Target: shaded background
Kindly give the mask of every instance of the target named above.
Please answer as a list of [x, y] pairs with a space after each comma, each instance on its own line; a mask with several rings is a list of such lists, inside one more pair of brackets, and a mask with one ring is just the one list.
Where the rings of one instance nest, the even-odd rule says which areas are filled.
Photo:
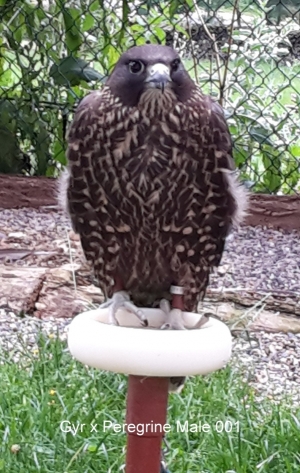
[[171, 45], [180, 52], [186, 67], [205, 93], [211, 94], [224, 108], [234, 143], [234, 158], [243, 180], [252, 191], [279, 194], [298, 193], [300, 188], [300, 140], [299, 136], [300, 122], [299, 110], [300, 96], [300, 0], [171, 0], [167, 1], [91, 0], [64, 1], [60, 0], [0, 0], [0, 172], [5, 173], [57, 177], [66, 163], [65, 135], [77, 102], [92, 89], [100, 88], [122, 52], [131, 46], [151, 42]]

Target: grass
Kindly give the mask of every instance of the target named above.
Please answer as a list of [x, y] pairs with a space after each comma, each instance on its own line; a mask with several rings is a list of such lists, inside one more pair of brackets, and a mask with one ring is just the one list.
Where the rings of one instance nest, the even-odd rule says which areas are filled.
[[[84, 366], [72, 359], [65, 344], [57, 339], [46, 339], [41, 336], [39, 340], [39, 351], [32, 353], [28, 350], [24, 352], [22, 366], [15, 365], [10, 354], [1, 353], [0, 380], [1, 385], [0, 408], [0, 470], [11, 473], [52, 472], [61, 473], [118, 472], [125, 461], [125, 434], [102, 431], [105, 419], [121, 424], [125, 422], [126, 377], [98, 371]], [[169, 403], [168, 422], [173, 430], [167, 435], [171, 448], [167, 458], [171, 473], [294, 473], [300, 470], [300, 410], [290, 409], [287, 404], [275, 405], [268, 400], [259, 403], [255, 401], [254, 392], [232, 367], [227, 368], [204, 378], [190, 379], [181, 395], [171, 395]], [[187, 420], [192, 431], [192, 424], [201, 422], [209, 425], [209, 432], [181, 432], [176, 427], [177, 420], [183, 425]], [[86, 424], [76, 435], [62, 432], [60, 425], [65, 419], [74, 424]], [[97, 432], [91, 432], [91, 424], [97, 424]], [[220, 431], [227, 420], [227, 432]]]

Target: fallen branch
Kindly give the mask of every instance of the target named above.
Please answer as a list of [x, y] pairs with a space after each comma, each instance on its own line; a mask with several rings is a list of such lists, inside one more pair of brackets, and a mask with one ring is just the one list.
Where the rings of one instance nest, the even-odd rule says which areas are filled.
[[289, 313], [295, 315], [300, 316], [300, 294], [287, 291], [277, 291], [270, 294], [269, 292], [260, 290], [242, 289], [244, 288], [232, 289], [220, 289], [208, 288], [206, 295], [206, 300], [217, 302], [233, 302], [242, 306], [251, 307], [255, 306], [258, 307], [264, 300], [265, 309], [275, 311]]

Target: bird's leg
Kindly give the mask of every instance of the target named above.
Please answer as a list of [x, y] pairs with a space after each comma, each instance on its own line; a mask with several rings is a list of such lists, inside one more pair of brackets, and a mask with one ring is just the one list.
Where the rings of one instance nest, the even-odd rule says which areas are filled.
[[[162, 299], [160, 302], [160, 307], [166, 315], [166, 321], [161, 327], [161, 329], [168, 329], [183, 330], [187, 328], [184, 325], [182, 313], [185, 309], [184, 300], [184, 292], [183, 287], [179, 286], [171, 286], [170, 291], [172, 295], [172, 309], [171, 309], [169, 301]], [[193, 328], [193, 329], [197, 329], [201, 328], [204, 324], [208, 322], [210, 316], [203, 315]]]
[[117, 292], [125, 290], [125, 288], [122, 280], [119, 275], [116, 275], [114, 279], [114, 284], [113, 291], [114, 293]]
[[183, 287], [179, 286], [171, 286], [170, 291], [172, 295], [172, 310], [170, 304], [167, 300], [163, 299], [160, 303], [160, 308], [165, 312], [166, 316], [166, 322], [162, 325], [161, 329], [167, 329], [184, 330], [185, 328], [183, 321], [182, 314], [184, 310], [184, 291]]
[[114, 281], [113, 294], [112, 298], [101, 304], [99, 308], [109, 308], [109, 323], [113, 325], [119, 325], [118, 320], [117, 322], [116, 314], [119, 308], [124, 308], [131, 312], [137, 316], [144, 326], [148, 326], [148, 322], [144, 313], [140, 308], [136, 306], [130, 301], [130, 296], [124, 288], [123, 280], [117, 275]]
[[[180, 286], [174, 286], [172, 285], [170, 289], [172, 296], [172, 309], [169, 302], [165, 299], [161, 300], [160, 304], [160, 308], [165, 312], [166, 316], [166, 322], [162, 325], [161, 329], [168, 330], [166, 329], [181, 330], [185, 330], [182, 314], [184, 310], [184, 288]], [[175, 392], [180, 393], [183, 388], [186, 377], [182, 376], [178, 376], [176, 377], [171, 377], [169, 381], [169, 392]]]

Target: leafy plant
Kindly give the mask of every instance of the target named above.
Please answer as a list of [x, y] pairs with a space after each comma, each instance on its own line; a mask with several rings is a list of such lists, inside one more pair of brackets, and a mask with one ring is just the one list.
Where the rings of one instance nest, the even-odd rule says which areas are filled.
[[[75, 0], [71, 2], [51, 0], [46, 8], [42, 0], [0, 0], [0, 12], [2, 20], [0, 27], [0, 139], [4, 144], [0, 151], [0, 172], [21, 172], [39, 175], [57, 176], [66, 162], [64, 137], [76, 103], [91, 89], [100, 87], [123, 51], [134, 45], [143, 45], [146, 41], [163, 44], [172, 37], [174, 46], [179, 50], [190, 72], [205, 91], [213, 95], [217, 99], [221, 96], [234, 142], [234, 157], [244, 179], [255, 182], [254, 190], [272, 192], [290, 192], [299, 189], [300, 142], [296, 137], [300, 126], [298, 97], [300, 88], [299, 66], [287, 59], [289, 45], [286, 35], [298, 25], [286, 22], [281, 29], [267, 24], [269, 17], [279, 11], [275, 0], [171, 0], [165, 1], [139, 0], [135, 3], [123, 0], [113, 9], [103, 0]], [[203, 59], [203, 53], [191, 31], [193, 22], [207, 19], [200, 7], [207, 11], [210, 17], [213, 13], [232, 15], [233, 4], [237, 14], [248, 14], [239, 29], [228, 25], [228, 44], [215, 47], [214, 55], [209, 59]], [[297, 0], [285, 0], [282, 5], [293, 14]]]
[[[256, 9], [250, 29], [246, 24], [243, 28], [233, 28], [227, 42], [211, 59], [201, 62], [197, 75], [203, 89], [222, 102], [234, 143], [234, 158], [244, 180], [250, 182], [254, 191], [276, 193], [289, 193], [300, 189], [299, 173], [299, 139], [296, 131], [300, 126], [299, 109], [297, 105], [300, 87], [299, 73], [300, 67], [289, 58], [289, 43], [287, 36], [295, 27], [294, 23], [286, 23], [279, 32], [277, 28], [268, 24], [264, 9]], [[214, 40], [210, 32], [206, 26], [207, 36]]]
[[[38, 7], [28, 0], [24, 1], [2, 1], [1, 16], [3, 20], [0, 26], [0, 96], [5, 104], [0, 111], [0, 135], [6, 142], [0, 153], [0, 172], [28, 172], [39, 175], [55, 175], [66, 162], [64, 138], [67, 116], [77, 99], [83, 94], [89, 83], [103, 80], [103, 75], [91, 67], [88, 62], [78, 57], [79, 50], [87, 47], [80, 29], [85, 20], [80, 5], [68, 9], [63, 1], [50, 2], [48, 10], [43, 8], [40, 1]], [[28, 158], [24, 166], [24, 155]], [[61, 90], [62, 85], [67, 87]]]
[[[256, 19], [255, 36], [249, 31], [244, 31], [242, 36], [240, 31], [233, 36], [244, 41], [238, 46], [234, 46], [232, 50], [229, 78], [227, 85], [226, 104], [229, 114], [229, 123], [235, 142], [234, 156], [244, 178], [256, 183], [254, 190], [275, 193], [280, 191], [288, 192], [299, 187], [299, 148], [300, 140], [295, 138], [294, 129], [300, 126], [300, 119], [293, 94], [297, 92], [300, 83], [298, 79], [299, 65], [286, 66], [278, 61], [278, 55], [288, 55], [288, 50], [282, 47], [282, 37], [278, 36], [274, 28], [266, 24], [265, 20]], [[290, 147], [293, 143], [295, 147], [292, 155]]]
[[268, 0], [266, 6], [268, 10], [267, 15], [267, 19], [272, 23], [274, 22], [278, 24], [283, 20], [287, 18], [291, 18], [292, 17], [300, 19], [300, 7], [299, 0]]

